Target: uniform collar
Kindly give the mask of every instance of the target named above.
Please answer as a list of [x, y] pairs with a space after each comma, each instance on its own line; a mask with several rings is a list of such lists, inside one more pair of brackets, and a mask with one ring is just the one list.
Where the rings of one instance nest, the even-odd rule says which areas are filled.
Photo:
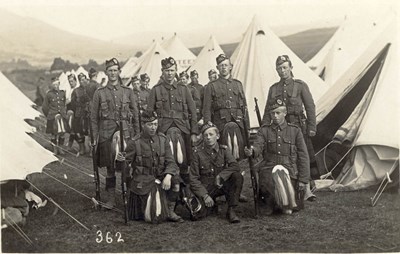
[[214, 153], [218, 153], [220, 148], [218, 142], [215, 147], [211, 148], [211, 147], [204, 146], [205, 151], [209, 154]]
[[154, 141], [154, 137], [155, 139], [156, 135], [155, 136], [151, 136], [148, 134], [144, 132], [142, 132], [141, 135], [142, 138], [148, 140], [155, 142]]
[[293, 78], [291, 76], [291, 78], [284, 80], [282, 78], [280, 82], [283, 84], [289, 85], [290, 84], [293, 82]]
[[115, 86], [112, 85], [110, 81], [109, 81], [106, 86], [108, 89], [112, 90], [116, 89], [114, 90], [118, 90], [121, 86], [120, 80], [119, 82], [118, 80], [118, 84]]
[[221, 76], [220, 75], [218, 79], [224, 82], [225, 81], [232, 82], [233, 79], [231, 74], [230, 77], [228, 79], [224, 78]]
[[163, 85], [168, 89], [172, 89], [172, 88], [176, 89], [178, 84], [178, 83], [175, 79], [172, 84], [167, 83], [163, 78], [161, 78], [163, 81]]
[[278, 125], [273, 123], [272, 126], [273, 129], [277, 129], [278, 127], [282, 130], [286, 128], [288, 125], [287, 126], [287, 121], [285, 120], [282, 124]]

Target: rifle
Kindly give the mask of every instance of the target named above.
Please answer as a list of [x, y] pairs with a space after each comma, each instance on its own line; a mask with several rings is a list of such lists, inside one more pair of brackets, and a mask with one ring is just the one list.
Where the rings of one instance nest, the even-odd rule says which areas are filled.
[[[259, 216], [258, 215], [258, 194], [259, 190], [257, 172], [255, 168], [254, 167], [254, 163], [252, 157], [248, 158], [250, 168], [251, 178], [251, 182], [253, 191], [255, 210], [255, 217]], [[249, 149], [251, 146], [250, 147], [249, 131], [248, 124], [245, 119], [248, 113], [247, 109], [245, 107], [243, 111], [244, 113], [243, 123], [244, 129], [244, 136], [246, 145]]]
[[138, 118], [139, 128], [139, 132], [143, 131], [142, 130], [141, 121], [141, 106], [140, 99], [138, 99], [138, 104], [137, 102], [138, 106], [137, 104], [138, 110]]
[[[101, 201], [100, 194], [100, 183], [99, 172], [97, 162], [97, 148], [98, 144], [96, 144], [96, 145], [92, 147], [92, 157], [94, 176], [95, 185], [96, 195], [96, 200], [95, 204], [100, 206], [101, 208], [101, 206], [97, 203]], [[95, 138], [93, 134], [93, 130], [90, 116], [90, 112], [89, 110], [88, 117], [88, 123], [90, 131], [90, 136], [91, 144], [94, 144]]]
[[[120, 167], [121, 171], [121, 179], [122, 195], [124, 207], [124, 221], [126, 225], [128, 222], [127, 199], [126, 195], [127, 191], [127, 186], [125, 178], [125, 173], [126, 175], [125, 169], [125, 165], [126, 167], [125, 161], [122, 161], [124, 162], [118, 163]], [[122, 154], [124, 151], [124, 138], [123, 123], [122, 112], [122, 108], [121, 106], [120, 113], [119, 121], [120, 141], [120, 148]]]
[[255, 104], [255, 109], [259, 125], [261, 128], [262, 122], [262, 120], [258, 104], [258, 100], [255, 96], [254, 98]]

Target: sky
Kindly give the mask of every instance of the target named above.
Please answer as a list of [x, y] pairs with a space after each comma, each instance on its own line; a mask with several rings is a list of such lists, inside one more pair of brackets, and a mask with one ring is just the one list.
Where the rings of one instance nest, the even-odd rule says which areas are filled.
[[339, 25], [346, 15], [350, 13], [357, 15], [369, 15], [377, 10], [397, 4], [395, 0], [263, 0], [231, 0], [227, 1], [195, 0], [122, 0], [118, 1], [102, 0], [18, 0], [9, 1], [0, 0], [0, 7], [16, 14], [35, 18], [67, 31], [107, 41], [124, 36], [128, 34], [152, 31], [175, 32], [195, 30], [204, 30], [211, 27], [222, 27], [244, 31], [254, 15], [258, 15], [260, 21], [269, 26], [280, 36], [315, 27], [326, 27]]

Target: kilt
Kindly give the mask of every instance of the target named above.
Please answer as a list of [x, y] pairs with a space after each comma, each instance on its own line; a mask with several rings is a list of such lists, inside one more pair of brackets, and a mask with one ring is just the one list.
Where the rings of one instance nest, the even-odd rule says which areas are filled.
[[[55, 119], [50, 119], [52, 120], [47, 120], [46, 127], [46, 133], [47, 133], [51, 134], [56, 135], [58, 134], [57, 130], [57, 126], [55, 126], [56, 122]], [[65, 132], [69, 132], [70, 130], [70, 129], [65, 118], [62, 118], [62, 120], [64, 124]]]
[[98, 144], [96, 153], [97, 155], [97, 159], [98, 167], [109, 167], [113, 166], [114, 160], [114, 159], [112, 156], [112, 147], [111, 149], [112, 141], [112, 136], [107, 140]]
[[145, 195], [138, 195], [131, 191], [129, 196], [128, 205], [128, 216], [130, 220], [144, 220], [151, 223], [158, 223], [162, 222], [166, 220], [168, 211], [167, 204], [166, 193], [162, 189], [160, 184], [155, 184], [149, 193]]
[[74, 117], [72, 123], [72, 132], [76, 134], [87, 135], [89, 134], [89, 127], [88, 118], [84, 117]]

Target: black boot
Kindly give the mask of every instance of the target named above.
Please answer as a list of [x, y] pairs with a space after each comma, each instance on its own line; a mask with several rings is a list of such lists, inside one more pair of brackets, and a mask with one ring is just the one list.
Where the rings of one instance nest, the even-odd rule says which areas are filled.
[[227, 213], [227, 219], [228, 219], [230, 223], [239, 223], [240, 221], [239, 217], [235, 214], [234, 209], [233, 207], [229, 207]]

